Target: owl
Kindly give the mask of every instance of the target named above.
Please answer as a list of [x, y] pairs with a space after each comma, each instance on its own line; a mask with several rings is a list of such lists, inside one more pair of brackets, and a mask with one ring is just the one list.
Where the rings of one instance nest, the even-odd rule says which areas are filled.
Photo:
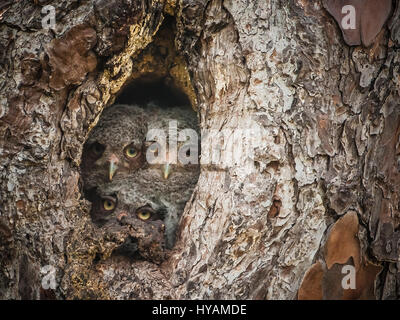
[[90, 214], [93, 222], [97, 227], [104, 230], [108, 237], [123, 233], [123, 230], [127, 230], [124, 243], [114, 252], [128, 256], [133, 257], [138, 254], [145, 259], [157, 263], [161, 263], [165, 257], [165, 226], [163, 221], [166, 214], [166, 209], [163, 204], [159, 202], [154, 198], [150, 197], [147, 189], [143, 190], [142, 186], [133, 180], [127, 179], [120, 179], [110, 183], [104, 184], [91, 192], [89, 199], [92, 203], [92, 206]]
[[[166, 243], [168, 248], [172, 247], [175, 241], [176, 229], [187, 202], [190, 198], [198, 179], [200, 171], [199, 161], [200, 151], [199, 131], [197, 123], [197, 117], [192, 109], [179, 107], [162, 109], [154, 105], [148, 105], [146, 110], [149, 116], [148, 131], [146, 143], [146, 165], [140, 170], [134, 173], [135, 180], [140, 182], [143, 186], [151, 186], [149, 191], [156, 200], [168, 209], [164, 220], [166, 231]], [[157, 132], [164, 137], [160, 141], [159, 136], [156, 136]]]
[[98, 123], [92, 130], [83, 148], [81, 167], [81, 172], [85, 191], [113, 180], [115, 177], [123, 177], [140, 168], [145, 164], [145, 145], [144, 145], [147, 129], [147, 118], [142, 108], [134, 105], [115, 105], [105, 109]]
[[164, 173], [163, 164], [160, 167], [152, 166], [139, 170], [133, 174], [134, 181], [140, 181], [141, 191], [143, 198], [143, 203], [147, 202], [151, 206], [163, 212], [162, 218], [165, 226], [165, 239], [167, 248], [171, 249], [175, 243], [177, 226], [179, 225], [180, 218], [184, 210], [186, 204], [189, 200], [192, 194], [198, 179], [199, 172], [196, 170], [190, 171], [175, 167], [166, 180], [163, 175]]

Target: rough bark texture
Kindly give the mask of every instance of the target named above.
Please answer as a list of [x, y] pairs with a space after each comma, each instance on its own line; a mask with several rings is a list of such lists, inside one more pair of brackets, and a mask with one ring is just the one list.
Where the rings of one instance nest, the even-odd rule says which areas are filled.
[[[114, 298], [293, 299], [297, 298], [400, 299], [400, 96], [400, 9], [398, 0], [393, 1], [390, 17], [369, 47], [347, 45], [335, 20], [324, 8], [323, 1], [283, 0], [256, 1], [182, 0], [178, 2], [157, 0], [51, 1], [57, 11], [55, 31], [41, 28], [42, 1], [21, 0], [0, 5], [0, 166], [0, 298]], [[122, 240], [108, 237], [93, 226], [88, 215], [89, 204], [80, 194], [79, 165], [83, 142], [104, 108], [110, 105], [128, 82], [148, 74], [168, 78], [187, 95], [198, 112], [201, 128], [209, 133], [202, 136], [202, 168], [198, 184], [183, 214], [176, 246], [162, 266], [143, 261], [128, 261], [111, 254]], [[233, 146], [241, 161], [209, 165], [207, 151], [211, 146], [226, 151]], [[341, 265], [353, 264], [357, 271], [357, 290], [341, 291]], [[250, 144], [247, 136], [232, 136], [222, 139], [218, 134], [230, 129], [251, 129], [258, 129], [257, 139]], [[42, 289], [43, 268], [48, 264], [56, 269], [56, 289]]]

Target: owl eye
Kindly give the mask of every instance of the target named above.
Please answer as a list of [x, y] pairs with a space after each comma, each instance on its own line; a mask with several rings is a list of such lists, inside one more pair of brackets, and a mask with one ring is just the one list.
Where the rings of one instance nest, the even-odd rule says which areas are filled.
[[104, 150], [104, 146], [102, 144], [95, 142], [92, 146], [92, 150], [96, 155], [100, 155], [102, 154]]
[[115, 209], [115, 201], [114, 201], [110, 199], [103, 199], [103, 206], [106, 211], [110, 211]]
[[153, 144], [149, 147], [149, 149], [152, 153], [153, 152], [157, 152], [158, 150], [158, 144], [155, 143]]
[[131, 146], [129, 146], [125, 148], [125, 153], [127, 157], [132, 158], [136, 157], [138, 154], [138, 152], [135, 147]]
[[160, 147], [159, 143], [158, 143], [154, 141], [148, 141], [147, 143], [151, 144], [148, 147], [148, 151], [152, 153], [154, 157], [158, 157], [158, 155]]
[[142, 207], [137, 209], [136, 213], [139, 219], [144, 220], [144, 221], [149, 219], [153, 217], [153, 214], [157, 214], [156, 213], [150, 205], [146, 205]]
[[149, 211], [143, 210], [141, 210], [137, 212], [137, 217], [138, 215], [139, 219], [144, 220], [148, 220], [151, 216], [151, 212]]

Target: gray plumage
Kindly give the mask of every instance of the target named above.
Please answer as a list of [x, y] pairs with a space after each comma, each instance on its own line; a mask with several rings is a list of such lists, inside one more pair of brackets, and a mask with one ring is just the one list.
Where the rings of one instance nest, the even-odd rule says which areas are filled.
[[121, 233], [121, 230], [128, 227], [129, 231], [124, 244], [119, 248], [118, 253], [131, 256], [138, 254], [147, 260], [157, 263], [163, 262], [165, 255], [165, 226], [163, 220], [166, 214], [166, 208], [154, 198], [148, 197], [148, 189], [143, 189], [141, 184], [129, 179], [121, 179], [99, 186], [89, 199], [92, 201], [91, 218], [95, 225], [106, 230], [109, 236]]
[[[98, 123], [92, 130], [84, 146], [82, 156], [81, 171], [85, 190], [102, 185], [118, 177], [123, 178], [133, 172], [142, 167], [145, 163], [144, 155], [145, 149], [144, 143], [147, 130], [147, 118], [143, 109], [137, 106], [121, 105], [114, 105], [104, 110]], [[136, 153], [128, 153], [128, 151], [135, 151]]]
[[[172, 247], [175, 241], [175, 232], [186, 203], [189, 199], [197, 182], [200, 171], [199, 161], [200, 145], [200, 140], [196, 141], [195, 145], [191, 144], [187, 141], [178, 142], [177, 149], [184, 153], [188, 150], [189, 145], [192, 150], [197, 149], [196, 164], [182, 164], [181, 162], [171, 163], [167, 169], [165, 164], [151, 164], [147, 163], [143, 169], [135, 173], [135, 181], [141, 181], [143, 186], [152, 185], [148, 192], [167, 208], [167, 214], [164, 220], [165, 224], [167, 241], [167, 246]], [[178, 107], [162, 109], [155, 105], [149, 105], [146, 110], [149, 117], [148, 130], [155, 129], [162, 129], [166, 134], [167, 142], [171, 139], [168, 133], [169, 125], [171, 121], [177, 121], [178, 135], [186, 129], [193, 129], [196, 133], [198, 138], [200, 137], [196, 114], [191, 109]]]
[[[94, 143], [104, 144], [106, 147], [102, 155], [105, 161], [96, 160], [99, 166], [92, 166], [93, 159], [82, 159], [82, 172], [84, 180], [84, 189], [92, 190], [88, 196], [92, 204], [91, 218], [99, 227], [112, 229], [127, 224], [135, 231], [127, 247], [152, 261], [160, 261], [164, 247], [171, 248], [175, 241], [176, 230], [186, 203], [189, 199], [197, 182], [199, 173], [198, 155], [195, 151], [199, 148], [199, 141], [187, 140], [177, 142], [177, 148], [186, 159], [196, 158], [196, 163], [186, 164], [171, 162], [173, 153], [170, 144], [172, 138], [168, 130], [171, 121], [177, 121], [178, 133], [185, 129], [191, 129], [199, 135], [196, 115], [191, 109], [175, 107], [166, 109], [151, 104], [143, 109], [136, 106], [120, 106], [110, 107], [99, 122], [98, 127], [94, 128], [87, 142], [88, 147], [83, 155], [91, 155], [87, 152]], [[117, 153], [133, 142], [135, 146], [141, 146], [141, 156], [137, 158], [134, 166], [119, 168], [111, 180], [107, 176], [107, 160], [110, 156], [106, 149], [122, 158], [125, 154]], [[163, 163], [148, 163], [146, 156], [162, 153], [162, 146], [154, 141], [145, 141], [146, 135], [150, 129], [158, 129], [164, 132], [167, 140], [165, 153], [167, 157]], [[137, 213], [143, 208], [150, 212], [154, 219], [146, 221], [139, 219]], [[111, 210], [104, 210], [103, 199], [115, 199], [115, 208]], [[157, 238], [158, 245], [154, 245]]]

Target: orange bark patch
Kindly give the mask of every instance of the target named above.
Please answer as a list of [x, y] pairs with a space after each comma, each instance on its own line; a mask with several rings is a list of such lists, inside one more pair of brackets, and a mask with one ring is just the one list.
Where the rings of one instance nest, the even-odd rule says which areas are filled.
[[356, 289], [352, 290], [353, 289], [343, 290], [343, 300], [352, 300], [356, 299], [365, 300], [376, 300], [374, 292], [375, 282], [376, 277], [382, 269], [382, 267], [374, 265], [368, 262], [363, 263], [360, 269], [356, 274]]
[[274, 218], [278, 216], [281, 208], [282, 204], [281, 200], [277, 199], [273, 200], [273, 203], [270, 208], [268, 215], [269, 218]]
[[316, 262], [318, 263], [313, 264], [310, 268], [306, 273], [304, 277], [301, 285], [298, 292], [298, 300], [322, 300], [323, 298], [322, 284], [322, 280], [324, 272], [321, 262]]
[[359, 270], [360, 262], [360, 246], [358, 238], [358, 234], [359, 226], [357, 214], [352, 211], [342, 217], [335, 223], [330, 232], [325, 247], [325, 261], [329, 270], [335, 263], [342, 264], [346, 263], [350, 257], [352, 257], [357, 271]]
[[[378, 1], [374, 0], [324, 0], [323, 4], [329, 13], [334, 17], [342, 31], [345, 42], [349, 45], [358, 45], [362, 44], [367, 47], [371, 45], [389, 17], [392, 7], [392, 0], [382, 0]], [[346, 21], [350, 16], [348, 11], [342, 12], [343, 7], [350, 4], [355, 10], [355, 29], [351, 28], [343, 28], [342, 23], [344, 17]]]
[[72, 28], [62, 39], [55, 39], [52, 41], [47, 49], [47, 54], [49, 58], [49, 64], [52, 70], [50, 78], [50, 87], [59, 90], [69, 85], [77, 85], [83, 82], [87, 73], [94, 70], [97, 64], [97, 60], [95, 55], [91, 50], [96, 43], [97, 36], [94, 29], [83, 25], [80, 25]]

